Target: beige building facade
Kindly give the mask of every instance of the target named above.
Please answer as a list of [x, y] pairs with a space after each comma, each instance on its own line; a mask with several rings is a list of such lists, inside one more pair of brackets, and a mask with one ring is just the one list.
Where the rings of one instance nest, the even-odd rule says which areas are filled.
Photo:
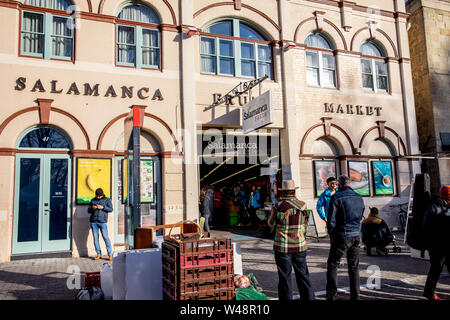
[[325, 178], [331, 175], [350, 174], [368, 207], [377, 206], [390, 225], [398, 226], [398, 205], [408, 201], [410, 181], [420, 170], [419, 162], [401, 157], [419, 152], [404, 1], [389, 0], [381, 1], [284, 0], [276, 1], [239, 0], [224, 2], [205, 0], [155, 0], [126, 2], [117, 0], [47, 1], [30, 0], [20, 1], [0, 0], [1, 37], [0, 58], [2, 104], [0, 118], [0, 262], [31, 255], [62, 252], [77, 256], [95, 255], [86, 204], [81, 201], [82, 163], [108, 159], [105, 172], [110, 172], [110, 194], [114, 209], [108, 219], [109, 235], [116, 251], [124, 248], [123, 223], [124, 207], [123, 194], [124, 121], [132, 106], [145, 106], [145, 115], [141, 130], [141, 157], [153, 166], [152, 201], [143, 203], [143, 225], [175, 223], [185, 219], [198, 220], [198, 203], [204, 148], [209, 130], [242, 135], [242, 106], [250, 99], [247, 93], [224, 104], [210, 106], [239, 83], [269, 76], [251, 91], [253, 97], [270, 90], [272, 97], [273, 121], [252, 135], [273, 137], [279, 147], [276, 167], [281, 169], [282, 177], [294, 179], [299, 187], [298, 196], [312, 209], [319, 234], [325, 233], [325, 223], [318, 217], [315, 206]]
[[449, 64], [450, 36], [450, 1], [441, 0], [439, 1], [407, 1], [407, 11], [410, 15], [408, 21], [410, 26], [408, 30], [411, 54], [411, 60], [419, 139], [419, 148], [423, 154], [438, 158], [432, 159], [423, 159], [422, 171], [430, 174], [432, 193], [438, 193], [441, 186], [450, 184], [450, 162], [447, 155], [450, 150], [450, 125], [448, 120], [450, 116], [450, 68]]

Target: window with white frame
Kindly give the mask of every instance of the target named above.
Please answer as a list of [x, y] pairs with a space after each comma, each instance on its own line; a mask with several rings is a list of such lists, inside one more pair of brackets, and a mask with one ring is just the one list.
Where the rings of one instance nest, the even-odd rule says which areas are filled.
[[[117, 27], [117, 65], [141, 68], [160, 69], [160, 36], [157, 28], [160, 23], [160, 19], [153, 9], [145, 5], [133, 2], [125, 5], [120, 11], [118, 15], [119, 21]], [[137, 22], [140, 24], [131, 23], [129, 22]]]
[[267, 75], [271, 79], [273, 78], [272, 73], [272, 50], [266, 37], [259, 32], [247, 23], [237, 19], [225, 19], [210, 24], [203, 30], [200, 43], [201, 69], [201, 73], [257, 78]]
[[360, 51], [362, 55], [361, 61], [362, 75], [362, 80], [363, 88], [370, 89], [376, 92], [380, 91], [384, 92], [388, 92], [388, 76], [387, 65], [385, 61], [386, 54], [385, 54], [383, 49], [374, 41], [368, 41], [362, 44]]
[[[25, 0], [23, 4], [36, 7], [36, 10], [25, 8], [21, 13], [21, 32], [20, 53], [24, 56], [29, 56], [47, 59], [53, 59], [72, 60], [73, 54], [73, 31], [74, 27], [73, 20], [67, 11], [70, 6], [72, 6], [72, 2], [68, 0]], [[61, 11], [61, 14], [48, 12], [44, 9], [51, 9]]]
[[336, 87], [336, 76], [335, 57], [333, 51], [334, 47], [331, 41], [323, 34], [319, 32], [313, 32], [305, 39], [306, 51], [306, 72], [307, 84], [312, 86], [329, 87]]

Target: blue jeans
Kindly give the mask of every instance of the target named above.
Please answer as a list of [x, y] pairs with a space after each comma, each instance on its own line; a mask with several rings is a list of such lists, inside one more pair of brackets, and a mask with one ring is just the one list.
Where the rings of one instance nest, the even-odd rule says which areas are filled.
[[279, 300], [293, 300], [291, 280], [292, 266], [294, 269], [297, 285], [300, 295], [300, 300], [304, 301], [309, 300], [315, 300], [315, 296], [312, 287], [309, 277], [309, 273], [306, 260], [307, 251], [296, 253], [292, 253], [288, 254], [275, 251], [275, 259], [277, 266], [279, 278], [278, 288]]
[[110, 240], [108, 235], [107, 224], [108, 223], [101, 223], [91, 222], [91, 227], [94, 239], [94, 243], [95, 249], [97, 254], [101, 255], [101, 249], [99, 243], [99, 232], [98, 230], [100, 229], [103, 238], [107, 249], [107, 254], [110, 255], [112, 254], [112, 249]]

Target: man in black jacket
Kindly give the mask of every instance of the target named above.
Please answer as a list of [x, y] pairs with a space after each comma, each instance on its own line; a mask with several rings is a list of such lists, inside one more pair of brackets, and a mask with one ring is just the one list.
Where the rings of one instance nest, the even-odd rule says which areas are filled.
[[440, 191], [440, 195], [434, 195], [431, 200], [431, 203], [425, 213], [424, 220], [424, 231], [426, 243], [430, 258], [430, 268], [426, 282], [423, 295], [430, 300], [442, 300], [434, 293], [444, 265], [445, 264], [449, 273], [450, 273], [450, 194], [450, 186], [443, 186]]
[[362, 197], [351, 188], [351, 179], [347, 176], [343, 175], [338, 178], [339, 189], [331, 198], [328, 210], [327, 228], [330, 238], [331, 245], [327, 265], [327, 282], [326, 291], [327, 300], [335, 300], [337, 292], [337, 269], [344, 254], [347, 256], [348, 270], [350, 281], [350, 294], [352, 300], [359, 300], [359, 291], [360, 281], [358, 268], [359, 264], [360, 231], [363, 214], [365, 207]]
[[112, 203], [110, 199], [104, 195], [103, 189], [99, 188], [95, 192], [96, 197], [92, 199], [89, 206], [88, 211], [91, 215], [90, 220], [91, 228], [93, 233], [94, 243], [95, 248], [97, 255], [95, 260], [99, 260], [101, 257], [101, 249], [99, 243], [99, 228], [103, 237], [107, 249], [107, 253], [109, 257], [109, 260], [112, 260], [112, 249], [110, 239], [109, 239], [107, 227], [108, 213], [113, 211]]

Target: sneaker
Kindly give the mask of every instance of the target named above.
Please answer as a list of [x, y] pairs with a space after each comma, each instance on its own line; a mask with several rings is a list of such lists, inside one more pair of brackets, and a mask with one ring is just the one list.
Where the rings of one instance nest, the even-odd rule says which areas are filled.
[[423, 296], [427, 298], [429, 300], [434, 300], [436, 301], [443, 300], [436, 295], [437, 294], [430, 295], [423, 293]]
[[114, 260], [113, 259], [113, 257], [111, 253], [109, 256], [108, 256], [110, 261]]
[[99, 260], [101, 257], [100, 253], [99, 255], [98, 253], [95, 258], [95, 260]]

